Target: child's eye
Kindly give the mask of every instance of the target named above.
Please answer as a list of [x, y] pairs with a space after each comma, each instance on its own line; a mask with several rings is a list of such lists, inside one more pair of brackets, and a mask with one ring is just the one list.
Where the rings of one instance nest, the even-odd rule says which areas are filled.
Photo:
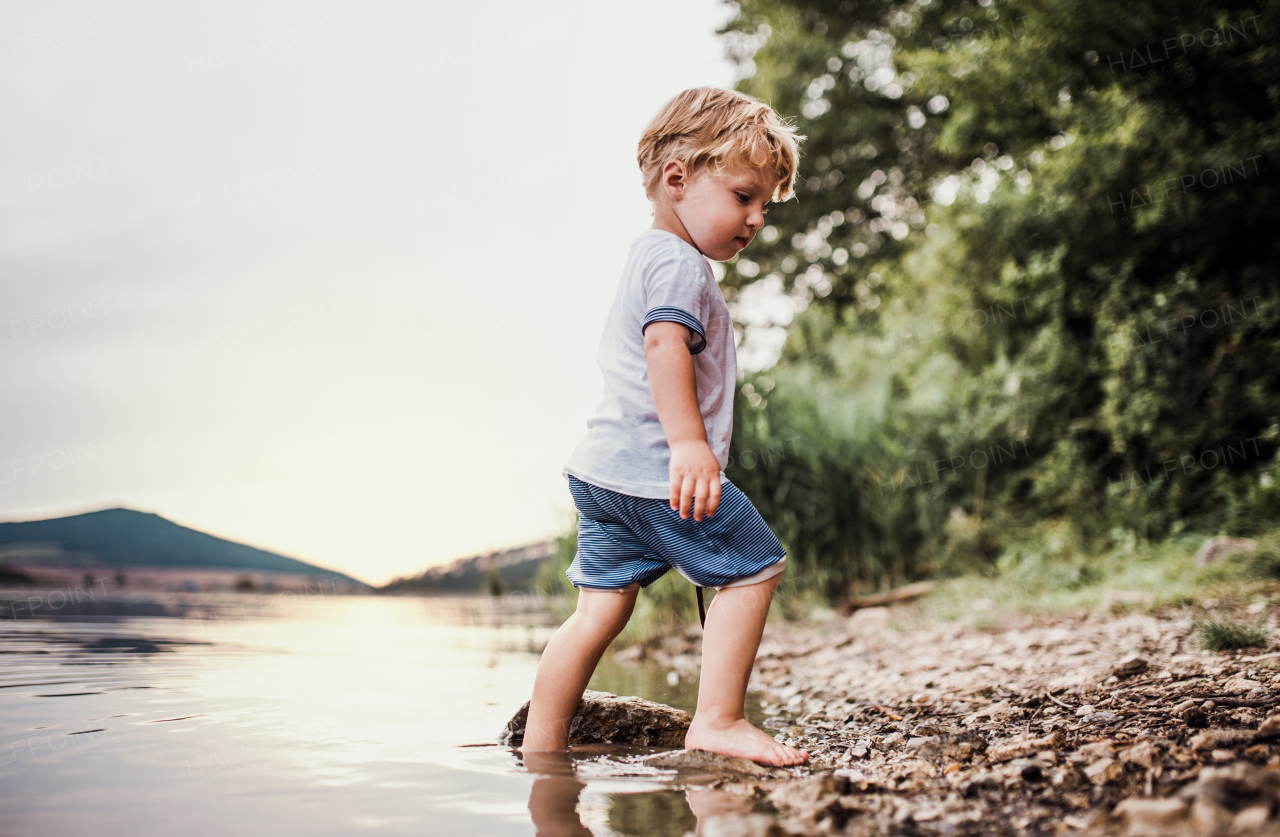
[[737, 197], [744, 203], [749, 202], [750, 196], [744, 193], [737, 193]]

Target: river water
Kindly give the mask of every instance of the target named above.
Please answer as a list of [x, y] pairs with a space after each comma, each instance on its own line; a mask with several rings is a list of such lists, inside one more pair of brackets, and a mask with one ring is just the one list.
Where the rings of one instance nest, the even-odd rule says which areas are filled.
[[[619, 775], [589, 758], [548, 757], [526, 765], [517, 753], [494, 743], [504, 724], [530, 695], [539, 652], [555, 629], [550, 615], [520, 606], [524, 600], [312, 595], [101, 593], [91, 598], [68, 590], [56, 598], [47, 591], [0, 591], [0, 828], [7, 837], [119, 834], [141, 837], [363, 833], [397, 835], [682, 835], [700, 830], [698, 816], [736, 808], [734, 802], [661, 775]], [[655, 667], [628, 668], [605, 660], [589, 687], [660, 701], [692, 712], [697, 683]]]

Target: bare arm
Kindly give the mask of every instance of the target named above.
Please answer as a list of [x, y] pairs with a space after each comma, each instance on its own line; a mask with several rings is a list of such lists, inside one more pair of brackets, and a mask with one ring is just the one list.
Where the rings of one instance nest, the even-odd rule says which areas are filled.
[[691, 511], [695, 520], [701, 521], [704, 514], [713, 515], [720, 502], [719, 464], [706, 439], [705, 429], [697, 399], [695, 371], [687, 340], [688, 328], [677, 322], [654, 322], [645, 329], [644, 346], [651, 394], [670, 448], [671, 506], [687, 520], [687, 511]]

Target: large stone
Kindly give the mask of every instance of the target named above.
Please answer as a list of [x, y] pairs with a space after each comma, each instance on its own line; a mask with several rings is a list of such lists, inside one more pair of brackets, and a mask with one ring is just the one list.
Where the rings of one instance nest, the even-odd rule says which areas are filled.
[[[670, 748], [681, 748], [692, 718], [688, 713], [665, 705], [629, 696], [620, 697], [611, 693], [587, 690], [571, 723], [568, 739], [569, 746], [589, 744], [614, 744]], [[505, 727], [499, 738], [500, 744], [519, 748], [523, 741], [529, 706], [527, 701]]]

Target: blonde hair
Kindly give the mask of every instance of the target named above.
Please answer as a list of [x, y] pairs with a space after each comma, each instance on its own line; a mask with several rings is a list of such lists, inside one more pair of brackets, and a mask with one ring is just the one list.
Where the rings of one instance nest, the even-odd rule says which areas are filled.
[[720, 170], [737, 165], [769, 169], [776, 180], [771, 200], [782, 201], [792, 197], [797, 166], [799, 142], [804, 139], [768, 105], [746, 94], [709, 87], [684, 90], [666, 103], [646, 128], [639, 143], [637, 157], [647, 197], [654, 201], [665, 165], [674, 159], [682, 162], [690, 179], [702, 169]]

